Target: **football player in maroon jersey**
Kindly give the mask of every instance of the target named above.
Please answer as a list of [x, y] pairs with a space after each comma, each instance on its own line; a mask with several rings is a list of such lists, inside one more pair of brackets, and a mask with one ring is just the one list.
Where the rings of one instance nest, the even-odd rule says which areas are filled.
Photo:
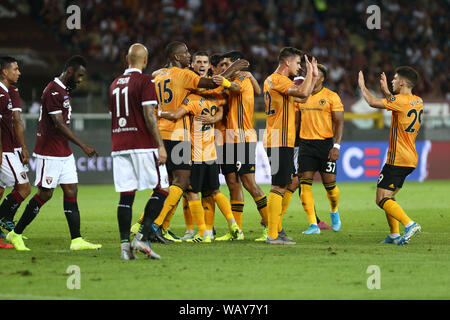
[[86, 144], [75, 135], [70, 128], [70, 120], [72, 109], [70, 99], [70, 93], [82, 82], [86, 72], [86, 60], [80, 56], [73, 56], [66, 63], [63, 71], [60, 76], [51, 81], [44, 90], [42, 96], [36, 143], [33, 155], [36, 157], [36, 179], [35, 184], [38, 188], [37, 192], [29, 202], [22, 216], [13, 230], [7, 235], [7, 239], [13, 243], [17, 250], [30, 250], [23, 244], [22, 231], [29, 225], [39, 212], [41, 207], [52, 197], [55, 188], [60, 185], [64, 194], [64, 201], [63, 205], [65, 214], [69, 227], [72, 241], [70, 246], [70, 250], [98, 249], [102, 245], [89, 243], [81, 237], [80, 228], [80, 216], [77, 199], [77, 187], [78, 179], [75, 160], [69, 145], [69, 141], [79, 146], [87, 156], [91, 157], [97, 155], [95, 148]]

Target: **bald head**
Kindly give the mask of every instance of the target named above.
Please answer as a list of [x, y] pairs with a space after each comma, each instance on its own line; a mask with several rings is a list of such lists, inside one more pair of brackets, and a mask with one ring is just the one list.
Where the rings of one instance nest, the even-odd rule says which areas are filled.
[[131, 45], [128, 51], [128, 54], [126, 58], [128, 63], [129, 67], [133, 67], [143, 69], [146, 67], [148, 58], [148, 51], [144, 45], [138, 43], [134, 43], [136, 44]]

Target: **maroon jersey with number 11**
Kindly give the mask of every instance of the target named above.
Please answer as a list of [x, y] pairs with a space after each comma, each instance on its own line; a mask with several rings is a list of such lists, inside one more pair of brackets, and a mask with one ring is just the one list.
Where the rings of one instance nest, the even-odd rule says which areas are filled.
[[147, 151], [149, 149], [157, 148], [157, 144], [146, 125], [143, 113], [143, 107], [146, 105], [157, 105], [157, 98], [154, 84], [151, 76], [144, 74], [138, 69], [127, 69], [124, 74], [115, 79], [110, 87], [110, 100], [109, 107], [112, 117], [112, 154], [134, 153]]

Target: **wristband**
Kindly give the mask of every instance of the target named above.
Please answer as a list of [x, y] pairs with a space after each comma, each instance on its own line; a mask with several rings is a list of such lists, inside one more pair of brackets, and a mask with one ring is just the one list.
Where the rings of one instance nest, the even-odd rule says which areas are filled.
[[341, 148], [340, 144], [335, 143], [333, 146], [333, 148], [335, 148], [339, 150], [340, 150], [340, 146]]
[[229, 88], [231, 86], [231, 82], [225, 78], [223, 76], [223, 80], [222, 85], [224, 88]]

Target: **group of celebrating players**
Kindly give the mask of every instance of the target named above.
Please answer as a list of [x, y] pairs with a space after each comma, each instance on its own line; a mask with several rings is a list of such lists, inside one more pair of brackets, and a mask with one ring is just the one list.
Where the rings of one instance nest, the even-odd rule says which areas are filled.
[[[240, 51], [209, 55], [205, 52], [196, 52], [192, 58], [185, 43], [176, 41], [168, 44], [165, 51], [167, 65], [149, 75], [142, 73], [148, 62], [148, 50], [141, 44], [132, 44], [126, 57], [128, 68], [110, 85], [110, 104], [114, 188], [120, 195], [117, 213], [121, 245], [121, 260], [137, 259], [135, 252], [141, 252], [151, 259], [161, 259], [151, 246], [151, 242], [208, 242], [244, 239], [242, 220], [244, 209], [243, 186], [251, 195], [261, 216], [262, 236], [254, 241], [264, 241], [269, 244], [291, 245], [296, 243], [283, 230], [282, 219], [297, 188], [309, 222], [305, 235], [319, 234], [321, 229], [341, 230], [341, 222], [338, 209], [339, 189], [336, 184], [336, 164], [343, 135], [344, 109], [338, 94], [324, 87], [328, 72], [326, 67], [296, 48], [286, 47], [279, 52], [277, 69], [265, 79], [263, 91], [250, 72], [244, 71], [249, 65]], [[74, 135], [69, 126], [71, 113], [70, 92], [82, 81], [86, 71], [86, 62], [81, 56], [75, 56], [68, 60], [61, 75], [50, 82], [43, 92], [36, 144], [33, 154], [37, 159], [35, 184], [38, 189], [15, 226], [13, 219], [21, 203], [31, 192], [26, 167], [29, 158], [25, 144], [16, 84], [20, 74], [16, 59], [4, 57], [0, 61], [0, 100], [2, 161], [0, 175], [1, 188], [15, 187], [0, 205], [0, 226], [9, 232], [5, 237], [12, 245], [0, 242], [0, 247], [27, 250], [22, 233], [36, 216], [43, 204], [51, 198], [54, 189], [60, 183], [64, 193], [64, 208], [72, 239], [70, 250], [97, 249], [102, 245], [86, 242], [80, 235], [80, 216], [77, 203], [77, 172], [69, 141], [75, 143], [90, 157], [97, 155], [94, 148], [86, 144]], [[368, 104], [375, 108], [385, 108], [393, 111], [387, 161], [378, 180], [377, 203], [386, 213], [391, 232], [382, 243], [406, 244], [422, 227], [410, 219], [393, 198], [417, 164], [417, 155], [414, 144], [423, 116], [423, 101], [410, 92], [418, 80], [417, 72], [410, 67], [398, 67], [392, 82], [395, 96], [389, 90], [384, 72], [380, 80], [385, 99], [376, 99], [365, 87], [363, 74], [359, 74], [359, 86]], [[263, 93], [266, 107], [266, 125], [263, 142], [271, 167], [272, 181], [268, 197], [255, 182], [255, 154], [258, 137], [253, 127], [254, 96]], [[331, 228], [316, 215], [312, 190], [313, 177], [316, 172], [320, 173], [330, 204]], [[138, 222], [132, 226], [132, 209], [136, 191], [154, 189]], [[187, 233], [181, 238], [170, 232], [170, 222], [182, 198]], [[216, 203], [226, 219], [229, 229], [225, 236], [215, 237], [214, 220]], [[230, 200], [220, 192], [219, 173], [224, 175], [229, 190]], [[400, 236], [399, 221], [405, 226], [404, 235]]]

